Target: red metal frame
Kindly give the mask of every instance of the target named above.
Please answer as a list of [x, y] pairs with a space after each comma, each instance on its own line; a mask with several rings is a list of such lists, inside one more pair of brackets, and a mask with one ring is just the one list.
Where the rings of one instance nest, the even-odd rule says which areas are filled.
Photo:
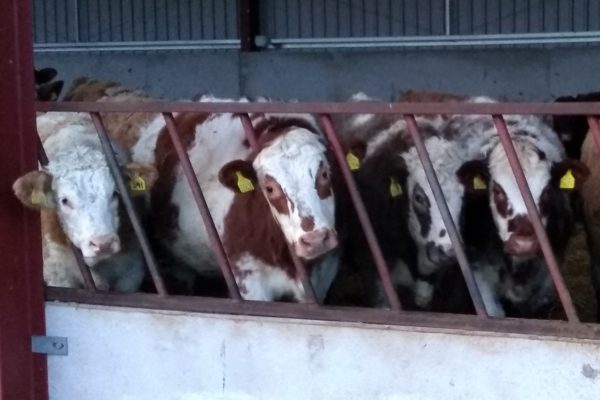
[[11, 185], [23, 173], [37, 168], [37, 140], [35, 130], [32, 36], [31, 19], [31, 1], [9, 0], [4, 2], [0, 16], [0, 39], [2, 54], [0, 65], [0, 122], [3, 134], [0, 159], [0, 179], [2, 190], [0, 198], [0, 254], [2, 254], [0, 288], [0, 399], [13, 400], [39, 400], [48, 398], [46, 360], [45, 356], [33, 354], [31, 348], [31, 335], [45, 335], [44, 302], [39, 214], [24, 209], [12, 193]]

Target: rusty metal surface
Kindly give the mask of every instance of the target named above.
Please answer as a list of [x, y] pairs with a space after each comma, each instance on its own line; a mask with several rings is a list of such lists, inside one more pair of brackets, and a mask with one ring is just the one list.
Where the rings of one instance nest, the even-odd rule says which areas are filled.
[[423, 167], [445, 226], [455, 251], [458, 262], [470, 294], [477, 315], [481, 317], [487, 317], [487, 313], [473, 274], [468, 262], [463, 241], [459, 233], [453, 220], [430, 158], [417, 126], [414, 115], [404, 115], [408, 130], [415, 144], [416, 150]]
[[555, 287], [568, 319], [571, 323], [580, 323], [579, 319], [571, 298], [563, 278], [560, 272], [558, 263], [556, 259], [534, 200], [529, 187], [523, 170], [518, 158], [504, 119], [501, 115], [493, 115], [493, 119], [501, 142], [523, 198], [527, 209], [529, 218], [533, 225], [536, 236], [538, 240]]
[[419, 328], [476, 332], [502, 334], [521, 334], [554, 338], [600, 340], [600, 324], [574, 324], [564, 321], [516, 319], [510, 318], [489, 318], [485, 319], [472, 315], [442, 314], [414, 312], [399, 312], [394, 310], [323, 306], [315, 307], [307, 304], [249, 301], [241, 302], [229, 299], [181, 296], [170, 296], [162, 298], [156, 295], [140, 293], [124, 294], [105, 292], [91, 294], [81, 290], [60, 288], [46, 288], [46, 297], [48, 301], [72, 302], [106, 306], [129, 307], [145, 309], [227, 314], [235, 315], [259, 316], [324, 321], [377, 324], [383, 327], [392, 325]]
[[350, 196], [358, 217], [368, 245], [371, 252], [388, 301], [392, 309], [397, 310], [403, 309], [391, 279], [389, 270], [380, 247], [369, 217], [351, 172], [347, 164], [345, 154], [336, 134], [334, 126], [330, 116], [326, 114], [320, 117], [321, 123], [332, 148], [348, 190]]
[[211, 244], [211, 246], [222, 274], [226, 282], [230, 296], [234, 299], [239, 300], [241, 299], [240, 293], [232, 272], [230, 264], [225, 252], [207, 204], [195, 174], [186, 150], [183, 146], [179, 137], [174, 119], [172, 114], [167, 112], [163, 114], [167, 129], [181, 165], [182, 169], [187, 180], [199, 211]]
[[91, 113], [92, 120], [101, 142], [104, 153], [108, 162], [108, 164], [121, 196], [124, 205], [133, 227], [135, 233], [138, 239], [150, 273], [157, 292], [162, 296], [166, 295], [167, 291], [161, 275], [148, 239], [134, 205], [131, 196], [123, 178], [118, 162], [115, 155], [103, 122], [100, 115], [96, 113]]
[[599, 113], [600, 107], [600, 102], [574, 103], [471, 103], [411, 103], [357, 102], [337, 103], [333, 102], [323, 103], [284, 103], [278, 102], [256, 103], [211, 103], [155, 101], [143, 103], [107, 102], [100, 103], [90, 102], [36, 102], [36, 111], [72, 111], [95, 112], [191, 112], [230, 113], [298, 113], [331, 114], [375, 113], [394, 114], [420, 114], [427, 115], [444, 114], [471, 115], [514, 114], [553, 115], [595, 115]]

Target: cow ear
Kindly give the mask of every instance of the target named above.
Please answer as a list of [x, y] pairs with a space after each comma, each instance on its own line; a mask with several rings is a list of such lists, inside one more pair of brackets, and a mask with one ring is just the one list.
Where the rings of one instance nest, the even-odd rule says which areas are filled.
[[365, 142], [359, 140], [355, 140], [345, 145], [346, 155], [346, 161], [351, 171], [355, 171], [360, 169], [360, 166], [366, 154], [367, 146]]
[[57, 71], [53, 68], [44, 68], [40, 70], [34, 70], [35, 82], [35, 83], [39, 85], [42, 84], [49, 82], [57, 76]]
[[588, 167], [581, 161], [573, 159], [566, 159], [564, 160], [553, 164], [551, 172], [551, 178], [552, 184], [564, 190], [579, 190], [590, 174]]
[[132, 194], [143, 194], [150, 190], [158, 178], [158, 172], [156, 168], [149, 164], [142, 164], [133, 162], [123, 166], [123, 172], [126, 178], [127, 183]]
[[54, 101], [58, 100], [64, 84], [64, 81], [60, 80], [40, 85], [36, 89], [36, 99], [40, 101]]
[[457, 170], [456, 174], [459, 180], [463, 185], [466, 192], [473, 193], [481, 193], [479, 194], [487, 193], [487, 189], [489, 185], [489, 171], [486, 162], [483, 160], [472, 160], [465, 163]]
[[257, 183], [257, 178], [256, 173], [250, 161], [240, 160], [234, 160], [224, 165], [219, 172], [219, 181], [224, 185], [236, 193], [246, 193], [255, 190]]
[[38, 210], [45, 208], [55, 208], [55, 203], [51, 187], [52, 185], [52, 176], [45, 172], [41, 171], [32, 171], [18, 178], [13, 185], [13, 190], [16, 197], [27, 207]]

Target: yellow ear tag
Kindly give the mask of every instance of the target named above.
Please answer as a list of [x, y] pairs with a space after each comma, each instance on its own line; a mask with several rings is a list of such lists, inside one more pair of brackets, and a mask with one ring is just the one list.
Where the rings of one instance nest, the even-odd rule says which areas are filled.
[[350, 152], [346, 155], [346, 159], [349, 167], [351, 171], [359, 170], [360, 166], [360, 160], [351, 152]]
[[251, 180], [243, 176], [241, 172], [240, 171], [236, 171], [237, 180], [237, 184], [238, 188], [241, 193], [246, 193], [254, 190], [254, 188], [253, 184]]
[[146, 183], [144, 179], [136, 173], [131, 177], [131, 179], [129, 183], [129, 187], [132, 192], [142, 192], [146, 191]]
[[34, 189], [31, 193], [31, 203], [34, 205], [39, 205], [45, 203], [45, 195], [42, 191], [38, 189]]
[[389, 185], [390, 196], [393, 198], [400, 196], [403, 192], [401, 186], [394, 177], [391, 177], [390, 180], [390, 187]]
[[575, 187], [575, 178], [573, 174], [571, 169], [568, 169], [566, 173], [561, 178], [559, 183], [559, 187], [562, 189], [574, 189]]
[[473, 179], [473, 186], [474, 190], [484, 190], [488, 187], [487, 186], [485, 182], [480, 175], [476, 175]]

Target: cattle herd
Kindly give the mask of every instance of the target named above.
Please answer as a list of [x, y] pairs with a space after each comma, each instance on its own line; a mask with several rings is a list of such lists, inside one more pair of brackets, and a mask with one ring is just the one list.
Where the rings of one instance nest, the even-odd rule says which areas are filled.
[[[176, 113], [174, 122], [200, 185], [242, 297], [247, 300], [303, 302], [307, 297], [290, 251], [305, 263], [318, 302], [326, 304], [385, 307], [389, 304], [367, 242], [338, 167], [318, 121], [311, 114], [250, 114], [259, 146], [250, 147], [240, 118], [234, 114]], [[491, 116], [481, 115], [439, 115], [414, 117], [460, 236], [487, 313], [497, 317], [548, 318], [560, 305], [527, 210]], [[72, 245], [80, 250], [98, 289], [126, 292], [153, 291], [141, 248], [124, 208], [90, 115], [86, 113], [49, 112], [37, 114], [37, 128], [50, 163], [19, 177], [12, 189], [23, 204], [41, 212], [45, 283], [50, 286], [78, 288], [84, 286]], [[403, 116], [376, 114], [334, 115], [333, 122], [367, 211], [403, 309], [472, 314], [473, 306], [446, 226]], [[170, 294], [227, 295], [206, 228], [161, 114], [138, 112], [102, 114], [117, 159], [151, 242]], [[562, 262], [575, 225], [581, 219], [586, 229], [592, 267], [591, 280], [600, 294], [600, 174], [597, 151], [587, 132], [585, 117], [555, 117], [552, 122], [528, 115], [505, 116], [508, 131], [557, 259]], [[144, 92], [113, 83], [81, 77], [73, 82], [62, 101], [139, 102], [154, 100]], [[466, 97], [441, 93], [408, 91], [396, 99], [405, 102], [495, 102], [488, 97]], [[63, 86], [52, 68], [35, 71], [37, 100], [57, 100]], [[204, 96], [193, 99], [198, 102], [248, 102]], [[557, 101], [595, 101], [599, 96], [594, 94]], [[358, 93], [348, 101], [366, 102], [375, 100]]]

